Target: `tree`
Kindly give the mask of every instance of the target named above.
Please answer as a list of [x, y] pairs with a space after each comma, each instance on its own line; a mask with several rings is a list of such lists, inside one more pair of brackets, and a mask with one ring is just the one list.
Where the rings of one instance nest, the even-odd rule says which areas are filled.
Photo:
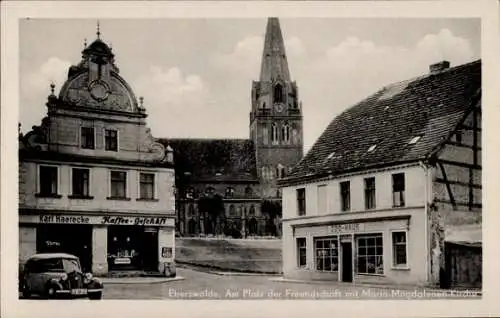
[[[222, 197], [218, 193], [213, 195], [209, 195], [201, 197], [198, 201], [198, 208], [199, 212], [203, 214], [205, 222], [205, 234], [219, 234], [220, 230], [216, 225], [218, 219], [224, 211], [224, 203]], [[213, 233], [208, 233], [208, 225], [210, 225], [211, 231], [209, 231]]]
[[275, 221], [277, 217], [281, 218], [282, 214], [282, 209], [281, 202], [277, 201], [265, 200], [263, 200], [261, 205], [261, 209], [263, 213], [268, 215], [268, 218], [266, 224], [266, 232], [274, 236], [278, 236], [278, 230], [275, 224]]

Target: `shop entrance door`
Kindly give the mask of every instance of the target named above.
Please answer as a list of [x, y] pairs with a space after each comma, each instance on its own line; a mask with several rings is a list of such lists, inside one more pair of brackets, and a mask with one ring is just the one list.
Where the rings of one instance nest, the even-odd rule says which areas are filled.
[[144, 271], [150, 271], [154, 272], [158, 271], [158, 260], [159, 256], [158, 237], [158, 231], [148, 230], [146, 229], [143, 234], [143, 247], [144, 245], [143, 254], [144, 256], [143, 261]]
[[341, 243], [342, 249], [342, 281], [345, 282], [352, 282], [353, 278], [352, 271], [353, 271], [352, 262], [352, 243], [350, 242], [343, 242]]
[[37, 253], [68, 253], [79, 257], [82, 270], [85, 272], [91, 271], [92, 257], [92, 225], [72, 225], [50, 224], [40, 224], [37, 228]]

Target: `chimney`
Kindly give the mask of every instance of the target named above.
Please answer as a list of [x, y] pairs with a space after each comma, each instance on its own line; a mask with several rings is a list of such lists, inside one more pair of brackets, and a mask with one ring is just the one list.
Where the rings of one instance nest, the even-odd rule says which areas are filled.
[[437, 73], [447, 69], [450, 67], [450, 62], [444, 60], [444, 61], [430, 65], [429, 69], [431, 74]]

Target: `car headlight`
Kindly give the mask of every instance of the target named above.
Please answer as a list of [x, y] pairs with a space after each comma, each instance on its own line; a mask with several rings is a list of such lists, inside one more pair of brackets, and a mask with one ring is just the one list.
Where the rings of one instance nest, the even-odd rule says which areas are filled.
[[61, 276], [61, 280], [65, 281], [66, 280], [68, 279], [68, 275], [65, 273]]
[[86, 272], [85, 277], [87, 280], [91, 280], [93, 276], [92, 275], [91, 273], [87, 273]]

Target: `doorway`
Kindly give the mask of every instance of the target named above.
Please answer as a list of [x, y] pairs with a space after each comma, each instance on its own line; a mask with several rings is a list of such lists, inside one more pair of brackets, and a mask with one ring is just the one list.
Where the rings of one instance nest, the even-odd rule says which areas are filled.
[[353, 277], [352, 254], [352, 243], [350, 242], [343, 242], [341, 243], [342, 249], [342, 281], [345, 282], [351, 282], [353, 281]]
[[37, 253], [68, 253], [76, 256], [79, 258], [82, 269], [85, 272], [91, 271], [92, 259], [92, 225], [40, 224], [37, 228]]
[[142, 251], [143, 255], [143, 270], [150, 272], [158, 272], [158, 258], [159, 254], [158, 237], [158, 229], [145, 229], [143, 236], [142, 245], [143, 247]]

